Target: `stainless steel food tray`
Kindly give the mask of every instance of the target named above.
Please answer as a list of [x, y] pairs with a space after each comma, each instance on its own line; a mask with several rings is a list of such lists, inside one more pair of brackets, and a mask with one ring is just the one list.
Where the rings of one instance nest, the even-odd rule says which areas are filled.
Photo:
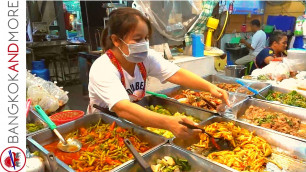
[[[241, 120], [241, 116], [245, 114], [245, 112], [251, 105], [259, 107], [268, 111], [276, 112], [280, 112], [283, 113], [288, 116], [293, 117], [300, 119], [302, 123], [306, 124], [306, 109], [299, 108], [291, 106], [286, 106], [275, 104], [265, 101], [259, 99], [255, 99], [253, 98], [251, 99], [247, 99], [233, 107], [232, 110], [233, 113], [236, 118], [245, 122], [247, 122], [246, 120], [242, 119]], [[251, 124], [249, 123], [250, 125], [271, 131], [271, 132], [275, 132], [279, 134], [284, 136], [289, 137], [302, 141], [306, 143], [306, 139], [276, 131], [271, 129], [269, 129]]]
[[164, 107], [164, 108], [168, 110], [173, 114], [177, 112], [182, 113], [186, 113], [184, 114], [189, 115], [199, 119], [202, 121], [207, 119], [213, 115], [210, 111], [202, 110], [204, 109], [198, 110], [200, 109], [196, 109], [192, 106], [191, 108], [189, 105], [180, 103], [176, 101], [172, 101], [168, 99], [161, 98], [154, 96], [145, 96], [143, 99], [136, 103], [142, 106], [146, 106], [155, 105], [153, 106], [160, 105]]
[[[277, 91], [283, 93], [288, 93], [294, 90], [290, 89], [289, 89], [273, 86], [271, 86], [266, 88], [261, 92], [261, 96], [262, 94], [265, 98], [266, 96], [267, 98], [269, 91]], [[297, 92], [305, 97], [306, 97], [306, 95], [305, 91], [302, 91], [296, 90]], [[270, 101], [270, 102], [278, 104], [282, 104], [280, 102]], [[255, 98], [262, 99], [260, 96], [256, 95]], [[290, 106], [292, 105], [284, 104], [282, 105]], [[293, 106], [291, 107], [295, 107], [297, 106]], [[301, 108], [303, 107], [299, 107], [297, 108]], [[267, 99], [266, 101], [268, 101]]]
[[[155, 150], [151, 151], [147, 154], [143, 156], [147, 163], [151, 164], [149, 165], [156, 164], [156, 159], [161, 159], [165, 156], [169, 156], [188, 160], [189, 165], [191, 165], [191, 172], [203, 172], [201, 171], [210, 172], [226, 172], [231, 171], [199, 157], [191, 154], [189, 152], [182, 149], [174, 145], [166, 144], [161, 147]], [[140, 166], [137, 161], [133, 161], [123, 166], [115, 171], [130, 172], [130, 171], [137, 172], [142, 172], [143, 170]]]
[[[32, 109], [31, 108], [28, 114], [28, 118], [27, 116], [26, 121], [27, 125], [29, 123], [40, 123], [45, 127], [43, 128], [48, 128], [47, 124], [42, 120], [44, 119], [40, 119], [42, 118]], [[27, 133], [26, 136], [34, 135], [42, 131], [43, 129], [30, 133]]]
[[[177, 86], [175, 87], [166, 89], [159, 92], [160, 93], [165, 94], [170, 97], [172, 97], [178, 94], [183, 90], [188, 89], [186, 88], [181, 86]], [[233, 99], [232, 106], [233, 106], [238, 103], [244, 100], [249, 97], [249, 96], [242, 94], [236, 94], [229, 92], [229, 100], [232, 101]], [[169, 99], [167, 100], [172, 101], [179, 103], [181, 105], [183, 105], [204, 111], [209, 112], [214, 114], [218, 114], [214, 111], [211, 111], [203, 108], [197, 107], [187, 104], [182, 103]], [[197, 91], [199, 90], [195, 90], [193, 91]]]
[[[111, 116], [103, 113], [99, 113], [101, 114], [95, 114], [87, 115], [81, 118], [62, 125], [58, 126], [57, 130], [62, 134], [65, 136], [67, 134], [74, 131], [79, 128], [82, 127], [88, 127], [92, 125], [97, 123], [101, 118], [102, 120], [101, 122], [110, 124], [111, 123], [115, 121], [116, 122], [118, 126], [129, 129], [132, 128], [137, 136], [142, 140], [149, 143], [149, 146], [153, 148], [143, 153], [145, 154], [150, 151], [150, 150], [155, 149], [166, 143], [168, 140], [163, 137], [145, 130], [140, 127], [131, 124], [120, 120], [120, 119]], [[48, 129], [45, 129], [41, 132], [36, 134], [29, 137], [28, 138], [29, 141], [41, 151], [46, 154], [50, 153], [42, 146], [58, 141], [57, 137], [52, 131]], [[60, 160], [57, 161], [60, 161], [59, 165], [61, 166], [68, 171], [72, 170], [69, 166]], [[126, 162], [121, 165], [128, 163]]]
[[[248, 80], [240, 79], [241, 78], [230, 77], [222, 75], [207, 75], [202, 78], [214, 84], [220, 83], [237, 84], [236, 81], [237, 79], [241, 80], [247, 84], [248, 85], [250, 85], [250, 87], [255, 89], [259, 91], [260, 92], [269, 87], [270, 85], [269, 83], [259, 82], [252, 81]], [[241, 94], [247, 95], [249, 94], [242, 93], [238, 93]], [[250, 95], [248, 96], [254, 95], [254, 93]], [[245, 90], [247, 90], [246, 88]]]
[[[27, 139], [26, 144], [27, 147], [30, 152], [32, 153], [36, 151], [40, 152], [39, 153], [39, 156], [44, 159], [43, 160], [45, 167], [45, 172], [68, 172], [66, 171], [72, 172], [74, 171], [61, 161], [58, 158], [52, 159], [48, 157], [51, 156], [49, 152], [49, 154], [41, 150], [42, 145], [36, 145], [32, 143], [29, 139]], [[66, 167], [68, 168], [65, 168]]]
[[[204, 126], [211, 124], [215, 122], [232, 122], [236, 125], [242, 128], [246, 129], [250, 131], [255, 131], [255, 134], [265, 139], [271, 146], [273, 150], [272, 157], [283, 167], [283, 171], [294, 172], [301, 171], [305, 171], [306, 167], [306, 143], [301, 141], [290, 138], [268, 130], [250, 125], [247, 123], [233, 119], [218, 117], [213, 117], [200, 124]], [[171, 143], [185, 149], [193, 143], [197, 143], [197, 140], [188, 140], [188, 141], [175, 138]], [[212, 162], [230, 170], [235, 170], [222, 164], [213, 161], [201, 155], [188, 151], [189, 152], [202, 158]], [[268, 171], [273, 171], [273, 170], [277, 171], [281, 170], [269, 162], [269, 167], [274, 167], [274, 169], [269, 168]], [[282, 152], [282, 154], [275, 153], [276, 149], [278, 152]], [[282, 155], [283, 154], [290, 155], [290, 157]], [[299, 159], [293, 159], [294, 156]]]

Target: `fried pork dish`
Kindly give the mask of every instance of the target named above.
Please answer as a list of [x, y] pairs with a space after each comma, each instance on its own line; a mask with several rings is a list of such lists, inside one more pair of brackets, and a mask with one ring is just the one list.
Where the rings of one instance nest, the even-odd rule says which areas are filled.
[[303, 123], [302, 125], [300, 119], [288, 116], [283, 113], [277, 112], [272, 112], [265, 109], [254, 106], [250, 106], [242, 117], [242, 119], [246, 119], [249, 122], [253, 124], [278, 131], [284, 133], [304, 138], [306, 138], [306, 131]]
[[[238, 94], [239, 93], [251, 95], [253, 94], [252, 92], [243, 87], [239, 84], [235, 84], [221, 83], [216, 83], [218, 84], [214, 84], [218, 87], [227, 91], [232, 92], [236, 92], [238, 90]], [[241, 89], [237, 89], [241, 87]]]
[[174, 97], [176, 99], [186, 98], [186, 101], [182, 102], [196, 107], [198, 107], [203, 108], [207, 110], [213, 111], [217, 110], [207, 104], [203, 99], [205, 99], [209, 101], [214, 105], [217, 106], [221, 104], [222, 102], [223, 101], [214, 97], [208, 92], [203, 92], [205, 91], [199, 92], [194, 91], [187, 89], [186, 90], [182, 90], [182, 92]]

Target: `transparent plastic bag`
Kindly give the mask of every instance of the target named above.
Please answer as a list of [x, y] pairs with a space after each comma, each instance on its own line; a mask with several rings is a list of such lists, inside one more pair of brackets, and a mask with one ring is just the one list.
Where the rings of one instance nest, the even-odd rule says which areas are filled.
[[67, 94], [69, 93], [63, 90], [54, 83], [49, 81], [46, 81], [39, 77], [37, 77], [33, 75], [29, 72], [27, 72], [27, 76], [26, 81], [27, 88], [28, 88], [33, 85], [38, 85], [42, 87], [44, 89], [51, 95], [58, 99], [59, 106], [62, 106], [67, 103], [69, 99]]
[[184, 41], [185, 35], [195, 22], [198, 18], [202, 11], [201, 7], [202, 9], [201, 1], [177, 1], [173, 0], [159, 1], [153, 1], [135, 0], [134, 7], [135, 8], [143, 12], [149, 18], [153, 25], [157, 30], [160, 34], [171, 40], [178, 41]]
[[[224, 103], [223, 102], [219, 108], [218, 106], [218, 110], [217, 110], [220, 115], [230, 118], [232, 118], [236, 119], [236, 118], [235, 114], [237, 114], [237, 113], [233, 113], [232, 108], [235, 106], [237, 106], [243, 102], [247, 97], [248, 96], [240, 93], [248, 91], [246, 90], [248, 89], [242, 86], [241, 86], [233, 93], [229, 93], [229, 102], [230, 106], [229, 106]], [[246, 84], [246, 85], [251, 86], [251, 84], [247, 83]]]
[[67, 103], [69, 99], [67, 93], [69, 92], [65, 92], [65, 91], [61, 89], [53, 83], [51, 82], [46, 82], [42, 84], [42, 87], [48, 91], [49, 93], [50, 94], [57, 98], [59, 101], [59, 106], [61, 106]]
[[282, 63], [278, 64], [275, 68], [275, 70], [272, 75], [272, 78], [277, 81], [282, 81], [284, 79], [288, 79], [290, 75], [290, 71], [288, 66], [286, 64]]
[[39, 105], [40, 105], [43, 110], [48, 114], [57, 110], [59, 107], [58, 99], [48, 93], [45, 89], [38, 85], [31, 85], [27, 90], [27, 98], [31, 98], [32, 100], [31, 106], [32, 104], [32, 106]]

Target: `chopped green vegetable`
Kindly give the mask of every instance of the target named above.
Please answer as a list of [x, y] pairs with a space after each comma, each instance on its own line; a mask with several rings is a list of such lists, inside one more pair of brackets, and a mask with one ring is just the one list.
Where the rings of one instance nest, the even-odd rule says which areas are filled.
[[166, 156], [162, 159], [157, 159], [156, 161], [156, 165], [151, 165], [151, 168], [153, 172], [173, 172], [186, 171], [190, 171], [191, 169], [191, 167], [186, 159], [174, 158], [175, 157]]
[[306, 108], [306, 98], [302, 95], [296, 92], [297, 91], [292, 91], [289, 93], [284, 93], [273, 91], [270, 90], [266, 99], [270, 101], [278, 101], [284, 104], [286, 104], [299, 107]]
[[39, 122], [35, 122], [37, 123], [27, 123], [26, 125], [27, 133], [30, 133], [40, 130], [44, 128], [43, 124]]
[[259, 75], [257, 78], [257, 80], [263, 80], [261, 81], [270, 80], [269, 76], [265, 75]]

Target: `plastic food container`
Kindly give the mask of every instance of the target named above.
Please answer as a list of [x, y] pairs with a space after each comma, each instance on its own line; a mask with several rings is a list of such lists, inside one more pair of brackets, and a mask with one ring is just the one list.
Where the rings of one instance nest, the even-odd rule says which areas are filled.
[[50, 118], [56, 125], [60, 125], [71, 121], [75, 120], [84, 116], [84, 112], [79, 110], [68, 110], [70, 111], [65, 111], [51, 115]]

